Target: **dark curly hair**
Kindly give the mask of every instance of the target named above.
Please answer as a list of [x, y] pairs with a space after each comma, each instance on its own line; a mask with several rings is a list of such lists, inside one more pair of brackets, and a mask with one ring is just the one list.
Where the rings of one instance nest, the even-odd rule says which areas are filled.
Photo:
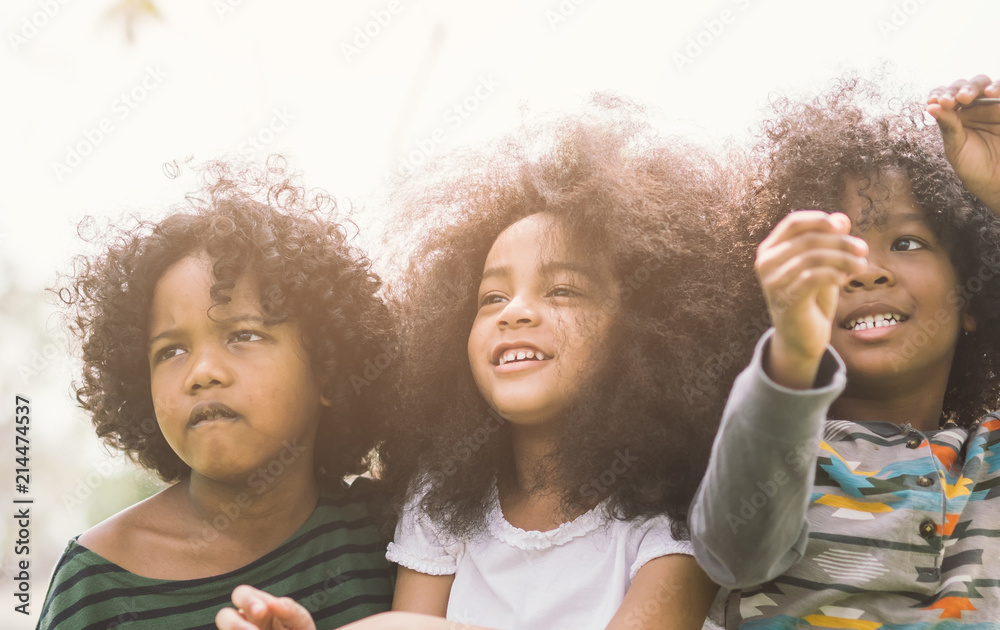
[[75, 385], [77, 402], [90, 413], [98, 436], [168, 482], [179, 480], [191, 470], [169, 446], [155, 421], [147, 356], [149, 308], [158, 279], [172, 264], [193, 253], [204, 252], [213, 260], [211, 298], [215, 304], [228, 303], [230, 291], [243, 273], [253, 273], [259, 286], [262, 311], [269, 324], [293, 319], [300, 326], [312, 368], [332, 406], [323, 408], [315, 450], [318, 479], [337, 479], [368, 470], [368, 455], [380, 438], [392, 378], [365, 379], [366, 369], [383, 355], [395, 353], [389, 310], [378, 295], [382, 281], [371, 271], [369, 260], [351, 245], [346, 225], [334, 220], [335, 201], [327, 195], [303, 189], [278, 158], [270, 159], [266, 172], [219, 161], [203, 168], [205, 189], [158, 223], [136, 218], [132, 227], [118, 228], [92, 238], [104, 247], [97, 257], [77, 257], [74, 273], [57, 292], [70, 311], [71, 329], [82, 343], [83, 377]]
[[[819, 208], [832, 212], [841, 209], [845, 184], [849, 178], [862, 182], [858, 194], [869, 201], [862, 214], [861, 229], [878, 228], [887, 218], [874, 202], [886, 198], [887, 188], [880, 176], [899, 172], [909, 181], [911, 190], [939, 239], [950, 248], [950, 256], [960, 279], [953, 298], [968, 307], [977, 320], [977, 330], [959, 339], [945, 396], [943, 419], [967, 426], [1000, 403], [1000, 327], [997, 322], [1000, 311], [1000, 221], [963, 186], [945, 156], [938, 128], [925, 120], [922, 103], [892, 96], [872, 81], [852, 77], [839, 79], [831, 90], [806, 102], [780, 98], [771, 102], [771, 113], [748, 157], [751, 190], [732, 224], [737, 230], [745, 279], [752, 276], [756, 246], [787, 213], [802, 208]], [[739, 284], [747, 293], [745, 300], [765, 312], [760, 288], [745, 280]]]
[[685, 513], [706, 465], [708, 452], [736, 366], [749, 357], [732, 340], [735, 308], [727, 284], [733, 273], [721, 225], [735, 195], [724, 172], [702, 150], [656, 134], [641, 107], [602, 95], [585, 114], [527, 125], [489, 150], [455, 155], [397, 198], [404, 226], [423, 235], [405, 273], [397, 302], [401, 327], [401, 395], [404, 409], [382, 450], [385, 477], [393, 489], [397, 514], [420, 487], [428, 489], [421, 502], [430, 517], [458, 536], [473, 533], [483, 527], [496, 485], [514, 484], [510, 427], [488, 407], [473, 381], [466, 347], [477, 309], [477, 293], [487, 255], [499, 233], [525, 217], [544, 211], [559, 221], [571, 246], [584, 256], [608, 259], [623, 301], [600, 359], [581, 390], [583, 394], [563, 415], [557, 449], [545, 468], [557, 481], [566, 515], [578, 514], [607, 497], [607, 517], [625, 519], [667, 512], [675, 520], [675, 534], [685, 535]]

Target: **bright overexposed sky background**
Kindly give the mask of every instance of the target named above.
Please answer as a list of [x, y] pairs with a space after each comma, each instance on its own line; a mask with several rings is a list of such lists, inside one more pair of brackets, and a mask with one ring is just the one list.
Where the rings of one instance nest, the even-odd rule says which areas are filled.
[[[511, 0], [490, 3], [452, 0], [269, 0], [154, 0], [159, 18], [131, 12], [149, 0], [4, 0], [0, 9], [0, 76], [3, 80], [0, 170], [4, 184], [0, 209], [0, 379], [0, 460], [0, 501], [8, 505], [13, 483], [13, 395], [32, 398], [32, 611], [40, 610], [49, 573], [67, 538], [133, 500], [129, 468], [116, 461], [113, 471], [84, 417], [73, 406], [68, 387], [74, 368], [66, 353], [61, 324], [43, 291], [82, 249], [75, 226], [85, 214], [114, 219], [129, 211], [156, 218], [196, 185], [191, 177], [166, 178], [163, 164], [231, 157], [261, 160], [274, 151], [286, 155], [308, 185], [326, 189], [344, 205], [354, 206], [374, 257], [379, 258], [377, 234], [388, 217], [386, 174], [459, 146], [482, 143], [516, 126], [524, 112], [576, 110], [593, 91], [614, 91], [651, 107], [678, 131], [712, 146], [743, 140], [774, 94], [813, 94], [846, 70], [869, 72], [884, 66], [914, 94], [979, 73], [1000, 74], [997, 46], [1000, 5], [990, 1], [846, 0], [824, 3], [783, 0], [719, 0], [712, 2], [631, 0]], [[0, 627], [32, 628], [32, 620], [10, 615], [14, 536], [9, 519], [1, 519]]]

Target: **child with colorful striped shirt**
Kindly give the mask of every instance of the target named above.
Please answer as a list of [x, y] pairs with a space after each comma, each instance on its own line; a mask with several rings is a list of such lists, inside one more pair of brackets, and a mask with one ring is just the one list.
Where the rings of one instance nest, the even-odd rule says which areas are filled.
[[979, 96], [1000, 97], [1000, 84], [982, 76], [931, 92], [927, 111], [939, 121], [945, 148], [917, 105], [902, 115], [872, 115], [877, 88], [852, 80], [811, 103], [777, 102], [778, 117], [767, 124], [757, 188], [737, 222], [753, 243], [770, 230], [757, 249], [755, 266], [774, 326], [758, 343], [753, 361], [734, 384], [706, 476], [693, 505], [690, 521], [697, 559], [714, 581], [732, 590], [726, 616], [727, 628], [940, 628], [961, 624], [982, 628], [1000, 628], [1000, 529], [998, 525], [1000, 474], [1000, 416], [990, 412], [1000, 404], [1000, 220], [1000, 104], [974, 102]]

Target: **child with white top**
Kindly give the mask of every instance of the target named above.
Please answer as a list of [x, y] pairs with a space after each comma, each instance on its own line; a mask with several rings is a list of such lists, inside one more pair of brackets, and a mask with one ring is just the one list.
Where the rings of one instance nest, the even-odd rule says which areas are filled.
[[[720, 240], [713, 234], [729, 196], [717, 169], [697, 151], [674, 148], [631, 119], [610, 123], [562, 122], [551, 149], [529, 160], [528, 146], [505, 143], [500, 152], [466, 162], [465, 175], [443, 182], [408, 204], [407, 226], [446, 217], [424, 238], [405, 279], [401, 363], [404, 412], [382, 451], [386, 479], [397, 488], [401, 518], [387, 556], [400, 565], [392, 609], [424, 616], [389, 613], [366, 619], [351, 628], [447, 628], [449, 621], [501, 629], [702, 628], [717, 588], [697, 568], [684, 528], [684, 513], [699, 479], [722, 397], [714, 377], [702, 379], [705, 357], [728, 349], [727, 331], [732, 330]], [[312, 626], [291, 604], [245, 588], [233, 596], [246, 619], [265, 623], [274, 613], [288, 620], [289, 629]]]

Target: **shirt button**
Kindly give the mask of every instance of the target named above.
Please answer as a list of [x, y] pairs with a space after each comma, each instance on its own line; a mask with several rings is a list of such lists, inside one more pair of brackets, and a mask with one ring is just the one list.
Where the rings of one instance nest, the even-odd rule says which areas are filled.
[[927, 487], [931, 486], [935, 483], [932, 478], [925, 476], [920, 476], [917, 481], [918, 485], [922, 487]]
[[926, 519], [920, 523], [919, 528], [919, 532], [921, 536], [926, 539], [932, 538], [936, 533], [937, 527], [933, 520], [929, 519]]
[[921, 441], [918, 437], [914, 437], [909, 439], [906, 443], [906, 447], [910, 449], [916, 449], [920, 445]]

